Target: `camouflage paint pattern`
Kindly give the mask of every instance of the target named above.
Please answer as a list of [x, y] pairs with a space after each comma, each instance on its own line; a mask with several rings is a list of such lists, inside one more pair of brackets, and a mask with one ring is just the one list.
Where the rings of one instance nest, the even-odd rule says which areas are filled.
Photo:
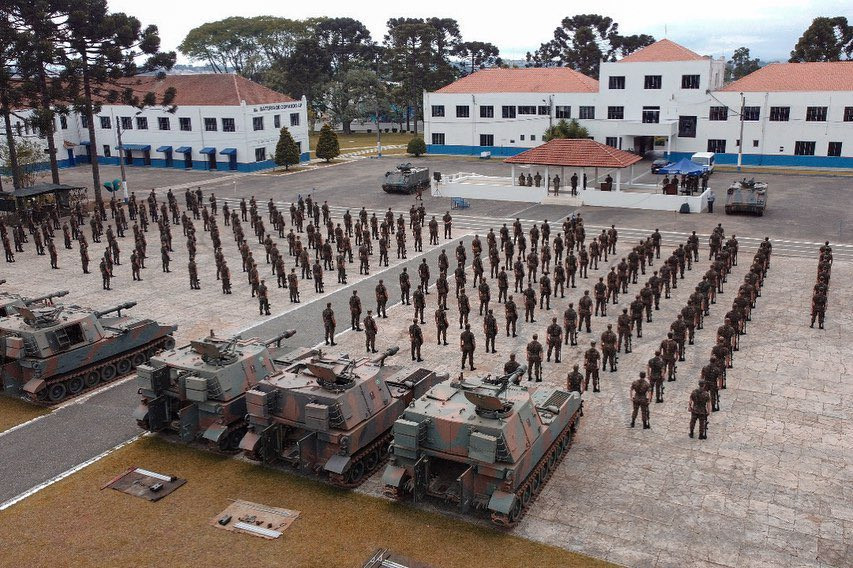
[[763, 215], [767, 202], [767, 184], [764, 182], [745, 181], [735, 181], [727, 190], [726, 194], [725, 211], [727, 214], [742, 213], [754, 214], [759, 216]]
[[422, 191], [430, 186], [429, 168], [420, 167], [412, 167], [409, 163], [400, 165], [393, 171], [386, 172], [382, 189], [388, 193], [402, 193], [413, 194], [419, 187]]

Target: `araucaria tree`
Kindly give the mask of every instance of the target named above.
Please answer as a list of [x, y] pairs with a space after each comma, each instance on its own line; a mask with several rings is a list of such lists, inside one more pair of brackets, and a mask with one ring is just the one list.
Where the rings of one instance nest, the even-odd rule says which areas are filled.
[[276, 165], [285, 167], [286, 171], [290, 165], [298, 164], [300, 158], [299, 149], [295, 141], [289, 131], [286, 127], [282, 127], [280, 133], [280, 137], [276, 147], [274, 160]]

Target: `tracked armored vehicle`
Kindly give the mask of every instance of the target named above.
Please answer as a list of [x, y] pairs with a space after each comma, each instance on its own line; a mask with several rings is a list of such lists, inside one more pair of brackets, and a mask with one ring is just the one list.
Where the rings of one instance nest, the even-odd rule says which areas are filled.
[[744, 213], [759, 216], [763, 216], [767, 202], [767, 183], [763, 182], [758, 182], [753, 179], [747, 180], [745, 178], [741, 181], [733, 182], [726, 192], [725, 213], [730, 214]]
[[384, 360], [397, 352], [399, 348], [393, 347], [373, 358], [352, 359], [347, 356], [330, 357], [319, 351], [312, 351], [311, 356], [294, 362], [279, 373], [264, 379], [246, 393], [249, 429], [239, 446], [251, 459], [267, 462], [283, 461], [304, 472], [319, 474], [338, 486], [353, 487], [362, 482], [367, 474], [379, 467], [387, 457], [392, 425], [410, 402], [447, 377], [426, 369], [413, 367], [384, 366]]
[[18, 313], [18, 308], [23, 307], [29, 307], [33, 308], [42, 307], [49, 307], [53, 305], [52, 299], [66, 296], [69, 291], [63, 290], [33, 298], [28, 298], [17, 294], [4, 292], [0, 294], [0, 318]]
[[173, 333], [177, 326], [162, 325], [149, 319], [124, 316], [120, 313], [135, 306], [136, 302], [127, 302], [107, 310], [97, 311], [77, 306], [61, 306], [50, 308], [17, 307], [18, 313], [0, 320], [0, 373], [4, 394], [24, 397], [40, 403], [53, 404], [129, 373], [159, 351], [174, 348]]
[[[492, 522], [501, 526], [512, 526], [518, 521], [549, 478], [570, 445], [581, 407], [581, 395], [556, 388], [540, 386], [534, 390], [511, 384], [515, 374], [503, 377], [453, 381], [436, 386], [408, 407], [394, 425], [392, 455], [382, 477], [385, 494], [399, 501], [410, 495], [416, 502], [431, 497], [455, 504], [460, 510], [484, 510], [490, 513]], [[524, 373], [526, 369], [522, 367], [516, 373]]]
[[415, 167], [408, 163], [399, 165], [394, 171], [386, 172], [382, 189], [387, 193], [399, 193], [410, 194], [427, 189], [430, 185], [429, 169], [422, 167]]
[[214, 337], [212, 329], [210, 336], [156, 356], [137, 369], [137, 383], [142, 400], [133, 415], [141, 428], [152, 432], [169, 431], [176, 432], [182, 442], [205, 440], [223, 451], [235, 451], [246, 430], [246, 408], [245, 393], [261, 380], [276, 372], [276, 368], [270, 348], [295, 334], [293, 329], [269, 340]]

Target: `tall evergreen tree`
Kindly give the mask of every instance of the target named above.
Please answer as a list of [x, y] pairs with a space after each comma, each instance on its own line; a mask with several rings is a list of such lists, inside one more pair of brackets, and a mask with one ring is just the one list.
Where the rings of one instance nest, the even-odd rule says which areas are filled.
[[19, 88], [20, 82], [16, 79], [17, 69], [17, 53], [15, 49], [17, 45], [17, 33], [10, 23], [7, 15], [0, 11], [0, 112], [3, 118], [6, 137], [7, 158], [14, 189], [22, 188], [17, 158], [14, 134], [11, 118], [13, 110], [20, 103], [21, 95]]
[[759, 58], [754, 59], [750, 58], [750, 50], [746, 47], [739, 47], [734, 52], [732, 58], [726, 63], [726, 70], [729, 75], [729, 80], [737, 80], [759, 69]]
[[804, 32], [791, 52], [790, 62], [815, 62], [849, 60], [853, 55], [853, 26], [849, 25], [846, 17], [839, 16], [834, 18], [822, 17], [815, 18], [810, 26]]
[[300, 156], [298, 147], [295, 141], [289, 131], [286, 127], [282, 127], [280, 131], [280, 137], [276, 147], [274, 159], [277, 166], [284, 166], [287, 171], [290, 165], [294, 165], [299, 163]]
[[324, 124], [321, 130], [315, 151], [315, 154], [318, 158], [326, 160], [328, 162], [340, 154], [339, 142], [336, 134], [331, 128], [330, 124]]

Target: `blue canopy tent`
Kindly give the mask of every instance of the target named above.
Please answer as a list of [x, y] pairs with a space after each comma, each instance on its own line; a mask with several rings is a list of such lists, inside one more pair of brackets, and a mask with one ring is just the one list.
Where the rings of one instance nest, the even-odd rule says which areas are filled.
[[697, 164], [686, 158], [684, 158], [678, 162], [659, 169], [657, 173], [665, 175], [700, 175], [705, 171], [702, 165]]

